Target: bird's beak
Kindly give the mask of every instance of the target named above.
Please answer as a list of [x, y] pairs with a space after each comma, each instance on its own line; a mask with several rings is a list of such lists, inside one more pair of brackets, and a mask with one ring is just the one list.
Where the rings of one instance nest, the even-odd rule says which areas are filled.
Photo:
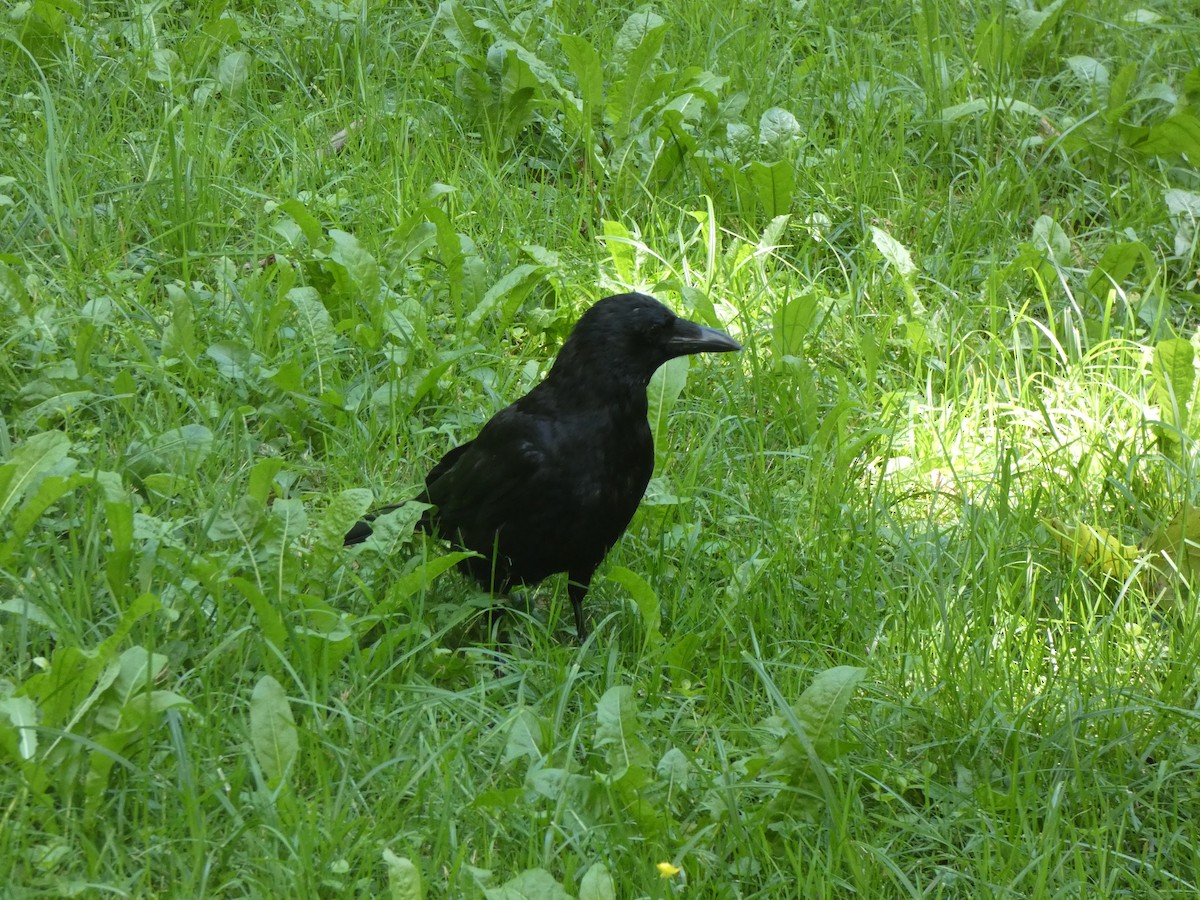
[[742, 350], [741, 345], [724, 332], [680, 318], [675, 321], [672, 333], [665, 344], [672, 357], [708, 352], [728, 352]]

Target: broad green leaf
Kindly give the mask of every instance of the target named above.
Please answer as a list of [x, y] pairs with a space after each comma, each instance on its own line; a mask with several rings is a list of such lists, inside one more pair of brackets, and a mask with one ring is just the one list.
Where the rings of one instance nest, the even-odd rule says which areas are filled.
[[318, 218], [308, 211], [302, 202], [293, 198], [279, 204], [278, 210], [290, 217], [301, 230], [310, 247], [317, 247], [323, 240], [323, 229]]
[[273, 552], [281, 552], [294, 543], [307, 527], [307, 512], [302, 501], [297, 498], [279, 498], [269, 506], [269, 516], [278, 530], [271, 542]]
[[487, 900], [573, 900], [550, 873], [540, 867], [524, 871], [499, 887], [484, 889], [484, 895]]
[[639, 736], [636, 696], [629, 685], [619, 685], [608, 689], [599, 700], [597, 707], [597, 726], [595, 734], [595, 746], [605, 748], [610, 770], [606, 779], [611, 783], [622, 779], [633, 770], [638, 770], [638, 777], [644, 777], [649, 765], [649, 751]]
[[239, 93], [244, 89], [250, 75], [253, 60], [249, 52], [241, 49], [224, 54], [218, 66], [216, 79], [224, 91], [231, 94]]
[[646, 632], [646, 641], [648, 645], [655, 646], [661, 643], [662, 637], [660, 630], [661, 620], [661, 607], [660, 602], [653, 589], [640, 575], [623, 566], [614, 566], [609, 569], [606, 577], [624, 587], [632, 597], [639, 610]]
[[329, 237], [334, 246], [329, 255], [332, 260], [342, 266], [358, 296], [369, 304], [377, 301], [380, 294], [381, 278], [376, 260], [361, 244], [355, 236], [338, 229], [329, 229]]
[[293, 715], [284, 690], [278, 681], [269, 675], [263, 675], [253, 690], [250, 702], [250, 729], [251, 743], [255, 758], [269, 785], [273, 787], [279, 784], [286, 775], [298, 753], [298, 736]]
[[193, 470], [207, 458], [211, 451], [214, 439], [212, 431], [204, 425], [196, 424], [188, 424], [162, 432], [152, 440], [151, 444], [159, 461], [168, 471], [181, 472], [188, 472]]
[[576, 82], [584, 108], [590, 111], [590, 115], [595, 116], [601, 111], [603, 102], [603, 70], [599, 54], [589, 41], [579, 36], [571, 34], [561, 34], [558, 39]]
[[28, 296], [23, 282], [18, 272], [0, 261], [0, 307], [4, 307], [14, 314], [20, 311], [28, 301]]
[[837, 732], [843, 721], [846, 707], [866, 674], [865, 668], [842, 665], [820, 672], [792, 707], [797, 718], [803, 725], [809, 739], [819, 755], [826, 761], [830, 761], [829, 756]]
[[393, 900], [423, 900], [425, 895], [421, 873], [417, 865], [407, 857], [398, 856], [386, 847], [381, 852], [387, 871], [389, 897]]
[[196, 353], [196, 347], [194, 321], [195, 315], [191, 300], [187, 293], [181, 290], [172, 291], [172, 286], [168, 286], [168, 293], [172, 299], [170, 320], [163, 331], [162, 356], [171, 359], [178, 358], [194, 360]]
[[438, 7], [434, 22], [440, 29], [443, 35], [452, 46], [461, 53], [467, 55], [478, 53], [483, 34], [482, 30], [475, 23], [475, 17], [466, 11], [457, 0], [443, 0]]
[[590, 866], [581, 879], [579, 889], [578, 900], [616, 900], [617, 895], [613, 878], [606, 865], [602, 862], [596, 862]]
[[542, 267], [534, 264], [523, 263], [504, 275], [486, 292], [481, 300], [466, 318], [466, 327], [473, 333], [477, 331], [482, 320], [487, 316], [499, 310], [501, 327], [507, 324], [521, 304], [541, 278], [543, 273]]
[[[390, 602], [416, 595], [421, 591], [427, 589], [437, 577], [453, 568], [460, 562], [475, 555], [469, 551], [452, 551], [425, 563], [395, 581], [390, 592]], [[414, 505], [423, 506], [422, 504], [405, 504], [409, 506]]]
[[126, 648], [118, 659], [118, 674], [110, 688], [110, 692], [119, 707], [130, 701], [135, 695], [143, 692], [152, 687], [168, 666], [169, 662], [167, 657], [140, 646]]
[[1161, 420], [1167, 427], [1161, 429], [1160, 435], [1174, 442], [1180, 440], [1181, 434], [1187, 433], [1190, 410], [1188, 406], [1194, 394], [1196, 377], [1195, 352], [1190, 342], [1180, 337], [1159, 342], [1155, 347], [1152, 374], [1154, 386], [1154, 401], [1159, 407]]
[[1032, 6], [1017, 8], [1017, 19], [1026, 31], [1025, 39], [1028, 46], [1039, 46], [1045, 41], [1050, 33], [1056, 26], [1065, 9], [1069, 8], [1068, 4], [1073, 4], [1077, 0], [1056, 0], [1040, 9]]
[[1087, 284], [1088, 290], [1096, 296], [1103, 298], [1114, 288], [1121, 289], [1125, 281], [1139, 262], [1143, 263], [1147, 272], [1146, 281], [1150, 281], [1155, 270], [1153, 256], [1146, 244], [1139, 241], [1115, 242], [1107, 246], [1088, 277]]
[[795, 176], [792, 161], [780, 160], [768, 165], [756, 160], [748, 166], [748, 177], [755, 190], [756, 196], [767, 216], [773, 219], [788, 213], [792, 205], [795, 188]]
[[775, 253], [783, 244], [783, 236], [791, 219], [791, 215], [780, 215], [772, 218], [761, 234], [755, 248], [759, 254], [768, 254]]
[[372, 521], [372, 533], [361, 545], [364, 551], [376, 552], [382, 555], [391, 555], [401, 545], [410, 540], [418, 522], [429, 505], [413, 501], [409, 501], [379, 516]]
[[302, 333], [307, 336], [309, 347], [314, 350], [320, 365], [324, 358], [333, 352], [337, 336], [331, 318], [316, 289], [311, 287], [294, 287], [287, 292], [287, 298], [296, 310]]
[[907, 248], [889, 234], [876, 226], [871, 226], [872, 241], [888, 263], [904, 280], [916, 272], [917, 268]]
[[67, 457], [71, 447], [71, 440], [63, 433], [56, 430], [33, 435], [17, 447], [10, 459], [0, 466], [0, 520], [7, 514], [37, 478], [46, 473]]
[[1116, 535], [1104, 528], [1081, 522], [1071, 526], [1057, 519], [1048, 519], [1044, 523], [1048, 530], [1058, 543], [1063, 552], [1084, 569], [1112, 577], [1122, 583], [1132, 575], [1139, 552], [1136, 546], [1124, 545]]
[[38, 740], [38, 721], [37, 706], [31, 698], [20, 696], [0, 697], [0, 716], [6, 717], [17, 734], [17, 752], [23, 760], [31, 760], [37, 752]]
[[810, 292], [790, 300], [776, 312], [773, 318], [773, 333], [777, 353], [781, 356], [800, 357], [804, 355], [804, 340], [818, 319], [821, 310], [816, 293]]
[[1118, 120], [1124, 111], [1129, 97], [1129, 93], [1136, 79], [1138, 67], [1136, 62], [1129, 62], [1122, 66], [1110, 83], [1108, 95], [1108, 107], [1105, 111], [1105, 117], [1111, 125]]
[[1026, 102], [1006, 97], [982, 98], [944, 108], [941, 113], [942, 122], [951, 122], [961, 118], [999, 111], [1020, 113], [1040, 118], [1043, 114], [1040, 109]]
[[779, 154], [784, 154], [793, 145], [803, 139], [803, 131], [796, 117], [788, 110], [778, 107], [773, 107], [763, 112], [759, 122], [759, 142]]
[[1059, 224], [1050, 215], [1042, 215], [1035, 221], [1031, 241], [1036, 249], [1061, 266], [1068, 266], [1072, 264], [1073, 258], [1070, 240]]
[[373, 501], [372, 491], [365, 488], [353, 488], [342, 491], [333, 497], [320, 519], [316, 529], [316, 540], [318, 545], [333, 548], [341, 548], [344, 536], [349, 530], [369, 509]]
[[670, 411], [685, 386], [690, 365], [687, 357], [679, 357], [669, 361], [660, 367], [653, 375], [647, 389], [648, 417], [656, 449], [660, 455], [665, 454], [667, 446], [667, 425]]
[[121, 598], [131, 589], [130, 569], [133, 561], [133, 533], [134, 511], [130, 494], [119, 475], [112, 472], [101, 471], [95, 474], [96, 483], [100, 486], [105, 499], [106, 520], [112, 544], [105, 558], [106, 578], [114, 597]]
[[530, 709], [522, 706], [513, 716], [509, 726], [505, 750], [502, 759], [505, 764], [518, 759], [527, 759], [531, 761], [539, 761], [544, 757], [543, 745], [546, 741], [545, 726], [541, 719]]
[[257, 374], [264, 357], [247, 346], [231, 341], [223, 341], [209, 345], [204, 353], [215, 362], [221, 375], [233, 381], [245, 381]]
[[[1153, 565], [1147, 568], [1154, 574], [1143, 573], [1143, 581], [1148, 585], [1147, 595], [1169, 596], [1165, 589], [1182, 578], [1184, 590], [1193, 593], [1200, 580], [1200, 508], [1186, 502], [1170, 523], [1147, 536], [1142, 543]], [[1139, 550], [1135, 547], [1129, 558], [1130, 562], [1136, 560]]]
[[1092, 57], [1083, 55], [1069, 56], [1066, 60], [1067, 66], [1078, 79], [1098, 93], [1108, 88], [1110, 83], [1110, 73], [1106, 66], [1098, 60]]
[[0, 566], [4, 565], [15, 553], [23, 548], [27, 537], [47, 510], [63, 496], [91, 480], [85, 475], [76, 473], [67, 476], [51, 475], [42, 478], [36, 489], [13, 513], [7, 524], [7, 529], [10, 533], [8, 538], [0, 547]]
[[6, 613], [22, 617], [33, 623], [49, 628], [57, 627], [54, 619], [40, 606], [26, 599], [11, 599], [0, 601], [0, 613]]
[[265, 457], [254, 462], [247, 480], [246, 496], [259, 504], [260, 508], [265, 508], [277, 489], [275, 478], [285, 465], [285, 461], [278, 457]]
[[619, 281], [627, 285], [635, 283], [637, 266], [636, 251], [631, 234], [624, 225], [616, 221], [604, 220], [602, 224], [602, 234]]
[[655, 33], [664, 27], [665, 21], [662, 17], [647, 9], [643, 9], [629, 15], [623, 24], [615, 40], [612, 53], [614, 65], [619, 70], [625, 67], [631, 55], [648, 41], [653, 41]]
[[289, 646], [288, 630], [280, 612], [254, 582], [242, 576], [235, 576], [228, 580], [246, 598], [254, 612], [261, 637], [278, 649], [283, 650]]
[[618, 36], [614, 50], [614, 68], [621, 76], [609, 89], [607, 106], [609, 117], [613, 123], [617, 140], [624, 142], [633, 125], [653, 98], [655, 87], [652, 68], [662, 49], [668, 27], [660, 17], [649, 11], [640, 11], [632, 14], [626, 21]]
[[660, 781], [670, 785], [673, 790], [687, 790], [689, 784], [691, 769], [687, 756], [678, 747], [672, 747], [666, 751], [656, 767], [656, 775]]
[[1186, 155], [1190, 161], [1200, 161], [1200, 117], [1188, 112], [1177, 113], [1150, 127], [1149, 131], [1141, 138], [1130, 143], [1133, 149], [1144, 154], [1161, 156]]

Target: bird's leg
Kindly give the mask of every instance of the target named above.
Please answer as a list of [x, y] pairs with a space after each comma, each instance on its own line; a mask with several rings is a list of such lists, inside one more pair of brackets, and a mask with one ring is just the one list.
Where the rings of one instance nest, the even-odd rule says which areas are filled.
[[581, 644], [586, 639], [588, 632], [584, 617], [582, 602], [588, 590], [588, 584], [571, 578], [568, 583], [568, 593], [573, 609], [578, 639]]

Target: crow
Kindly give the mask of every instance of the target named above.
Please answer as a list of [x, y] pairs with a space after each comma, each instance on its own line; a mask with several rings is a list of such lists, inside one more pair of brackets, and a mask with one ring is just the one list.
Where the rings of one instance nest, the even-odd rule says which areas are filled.
[[[474, 439], [448, 451], [427, 475], [424, 491], [415, 499], [431, 505], [418, 523], [418, 529], [480, 554], [459, 564], [487, 590], [503, 593], [518, 584], [534, 584], [552, 574], [566, 572], [579, 641], [587, 636], [582, 603], [596, 568], [626, 529], [644, 493], [654, 466], [653, 436], [648, 421], [647, 386], [655, 370], [672, 358], [696, 353], [739, 351], [741, 346], [725, 333], [681, 318], [653, 297], [636, 292], [602, 298], [582, 314], [543, 381], [489, 420]], [[353, 527], [345, 537], [345, 545], [359, 544], [372, 533], [371, 519], [402, 504], [382, 508]]]

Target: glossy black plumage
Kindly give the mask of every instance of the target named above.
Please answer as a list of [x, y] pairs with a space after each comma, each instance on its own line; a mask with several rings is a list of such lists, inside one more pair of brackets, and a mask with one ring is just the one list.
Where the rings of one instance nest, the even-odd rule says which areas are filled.
[[[489, 419], [475, 439], [450, 450], [427, 475], [425, 491], [416, 499], [432, 504], [419, 523], [422, 529], [482, 555], [461, 565], [487, 589], [503, 592], [518, 584], [533, 584], [557, 572], [566, 572], [579, 639], [587, 635], [581, 603], [596, 568], [627, 527], [643, 495], [654, 466], [654, 447], [647, 417], [646, 387], [655, 370], [671, 358], [695, 353], [737, 351], [741, 347], [725, 333], [681, 319], [652, 297], [634, 293], [608, 297], [596, 303], [580, 318], [545, 379], [524, 396]], [[345, 544], [359, 543], [372, 533], [367, 519], [347, 533]]]

